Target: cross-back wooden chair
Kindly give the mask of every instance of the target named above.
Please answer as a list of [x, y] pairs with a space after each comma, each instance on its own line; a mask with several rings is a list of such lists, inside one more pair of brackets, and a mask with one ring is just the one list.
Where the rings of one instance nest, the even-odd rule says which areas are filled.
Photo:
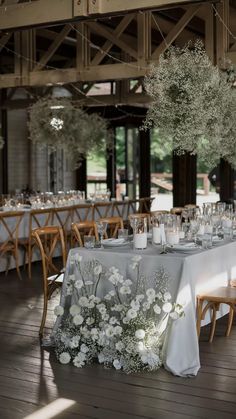
[[91, 204], [81, 204], [73, 206], [73, 221], [74, 223], [78, 223], [86, 221], [93, 221], [94, 217], [94, 206]]
[[45, 209], [35, 209], [30, 211], [29, 216], [29, 222], [28, 237], [22, 238], [20, 238], [19, 242], [20, 246], [24, 248], [25, 252], [25, 261], [27, 258], [28, 264], [28, 275], [30, 279], [32, 275], [32, 257], [35, 245], [35, 241], [32, 238], [32, 232], [34, 229], [41, 228], [51, 225], [52, 225], [53, 215], [52, 209], [49, 208]]
[[148, 197], [144, 198], [140, 198], [139, 201], [139, 210], [137, 210], [141, 213], [148, 213], [150, 210], [151, 206], [151, 202], [152, 202], [154, 198]]
[[63, 231], [66, 245], [69, 243], [71, 236], [71, 225], [73, 221], [74, 210], [74, 206], [69, 206], [71, 207], [67, 207], [55, 208], [53, 210], [53, 225], [57, 225], [61, 227]]
[[110, 202], [99, 202], [94, 204], [94, 220], [101, 219], [99, 218], [111, 217], [112, 215], [112, 203]]
[[126, 224], [128, 220], [129, 208], [129, 201], [116, 201], [112, 203], [112, 212], [111, 216], [116, 217], [121, 217], [124, 223]]
[[95, 236], [95, 240], [98, 241], [99, 239], [96, 224], [94, 221], [86, 221], [78, 223], [73, 223], [72, 226], [72, 244], [79, 243], [80, 248], [84, 246], [83, 238], [85, 234], [90, 236], [94, 235]]
[[10, 212], [0, 213], [0, 256], [1, 258], [5, 256], [7, 257], [7, 264], [5, 273], [7, 275], [10, 265], [10, 259], [12, 255], [15, 260], [15, 264], [17, 272], [19, 278], [22, 279], [19, 267], [19, 245], [18, 247], [19, 228], [20, 224], [24, 215], [24, 211], [12, 211]]
[[[229, 336], [232, 326], [234, 314], [236, 307], [236, 288], [232, 286], [225, 287], [220, 287], [214, 290], [205, 292], [205, 293], [197, 295], [197, 331], [198, 337], [200, 336], [201, 322], [205, 317], [207, 311], [211, 309], [211, 326], [210, 333], [209, 342], [212, 342], [214, 336], [216, 325], [216, 316], [221, 304], [227, 304], [229, 307], [228, 323], [226, 331], [226, 336]], [[204, 307], [204, 301], [206, 304]]]
[[[58, 226], [49, 226], [36, 229], [32, 231], [32, 237], [34, 240], [40, 251], [42, 264], [43, 276], [43, 290], [44, 298], [43, 311], [41, 323], [39, 332], [40, 336], [42, 336], [45, 325], [47, 313], [48, 301], [51, 297], [54, 291], [59, 287], [61, 287], [63, 281], [64, 275], [64, 270], [66, 263], [66, 250], [63, 229]], [[62, 269], [57, 266], [53, 258], [57, 256], [58, 246], [59, 246], [61, 251]], [[50, 274], [52, 276], [47, 276]]]
[[108, 237], [113, 238], [117, 237], [118, 229], [123, 229], [124, 227], [123, 219], [120, 217], [104, 217], [99, 220], [101, 222], [107, 223], [107, 230], [104, 234], [105, 238], [107, 239]]
[[176, 215], [182, 215], [182, 211], [183, 212], [185, 208], [183, 207], [174, 207], [170, 209], [170, 213]]

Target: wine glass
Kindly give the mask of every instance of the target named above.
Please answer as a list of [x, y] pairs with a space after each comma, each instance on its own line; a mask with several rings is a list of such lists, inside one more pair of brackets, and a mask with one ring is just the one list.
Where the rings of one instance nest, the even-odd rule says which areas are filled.
[[103, 236], [105, 233], [107, 229], [107, 222], [101, 221], [96, 221], [97, 230], [98, 232], [100, 245], [102, 244], [102, 240]]

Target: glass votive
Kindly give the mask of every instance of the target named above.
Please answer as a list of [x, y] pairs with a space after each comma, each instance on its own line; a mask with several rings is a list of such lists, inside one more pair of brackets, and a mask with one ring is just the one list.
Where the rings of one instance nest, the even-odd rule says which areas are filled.
[[95, 236], [84, 236], [84, 247], [88, 249], [91, 249], [95, 247]]
[[212, 235], [210, 234], [204, 234], [202, 237], [202, 248], [204, 249], [208, 249], [212, 247]]
[[134, 234], [134, 248], [137, 249], [146, 249], [147, 247], [147, 233], [143, 232], [145, 233], [138, 233]]
[[161, 234], [160, 227], [158, 226], [153, 226], [152, 231], [152, 235], [153, 243], [156, 244], [160, 244], [161, 242]]
[[125, 240], [129, 239], [128, 238], [128, 229], [118, 229], [118, 237], [119, 239], [122, 238]]
[[178, 231], [167, 231], [166, 238], [167, 243], [170, 245], [175, 245], [179, 243], [179, 235]]
[[232, 227], [225, 227], [227, 226], [223, 227], [223, 236], [224, 240], [231, 240], [233, 236], [233, 231]]

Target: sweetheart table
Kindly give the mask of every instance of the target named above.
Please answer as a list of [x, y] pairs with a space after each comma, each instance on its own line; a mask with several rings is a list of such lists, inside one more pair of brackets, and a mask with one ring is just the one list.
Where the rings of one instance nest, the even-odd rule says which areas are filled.
[[[65, 295], [74, 260], [82, 256], [83, 260], [96, 260], [104, 266], [109, 268], [115, 266], [124, 277], [136, 281], [130, 270], [130, 263], [135, 254], [141, 256], [140, 267], [141, 272], [147, 279], [152, 277], [154, 272], [162, 267], [169, 276], [169, 291], [176, 302], [183, 305], [185, 316], [172, 322], [165, 336], [163, 351], [164, 367], [175, 375], [182, 376], [195, 376], [200, 368], [199, 348], [196, 330], [196, 294], [209, 288], [227, 285], [230, 280], [236, 276], [236, 241], [217, 245], [207, 250], [200, 249], [194, 252], [184, 253], [180, 251], [166, 254], [160, 254], [160, 247], [149, 244], [148, 248], [144, 250], [132, 250], [131, 245], [120, 247], [115, 247], [103, 249], [91, 249], [77, 248], [71, 250], [68, 257], [60, 304], [64, 307], [69, 304], [76, 303], [76, 295]], [[218, 317], [228, 313], [227, 306], [222, 305]], [[56, 332], [60, 324], [60, 318], [57, 318], [52, 335]], [[210, 321], [209, 314], [201, 324], [206, 325]], [[73, 274], [80, 276], [78, 272]], [[101, 289], [100, 293], [106, 292]]]

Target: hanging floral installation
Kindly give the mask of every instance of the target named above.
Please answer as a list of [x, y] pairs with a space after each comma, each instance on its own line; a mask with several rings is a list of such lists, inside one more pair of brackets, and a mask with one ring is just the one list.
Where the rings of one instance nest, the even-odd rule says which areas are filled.
[[77, 168], [83, 157], [87, 157], [91, 153], [103, 149], [112, 149], [113, 138], [105, 119], [94, 113], [90, 115], [84, 110], [67, 99], [41, 98], [30, 108], [29, 130], [31, 139], [34, 143], [44, 147], [48, 147], [53, 151], [60, 149], [64, 151], [71, 165], [72, 169]]
[[147, 92], [153, 100], [148, 111], [144, 125], [144, 129], [148, 129], [154, 126], [159, 129], [159, 134], [165, 142], [170, 143], [177, 154], [188, 152], [196, 154], [205, 162], [212, 166], [222, 157], [229, 161], [232, 165], [236, 166], [236, 92], [229, 77], [217, 67], [212, 64], [201, 42], [197, 41], [193, 46], [190, 42], [184, 48], [170, 47], [166, 53], [161, 55], [158, 66], [152, 67], [150, 73], [145, 79], [145, 87]]

